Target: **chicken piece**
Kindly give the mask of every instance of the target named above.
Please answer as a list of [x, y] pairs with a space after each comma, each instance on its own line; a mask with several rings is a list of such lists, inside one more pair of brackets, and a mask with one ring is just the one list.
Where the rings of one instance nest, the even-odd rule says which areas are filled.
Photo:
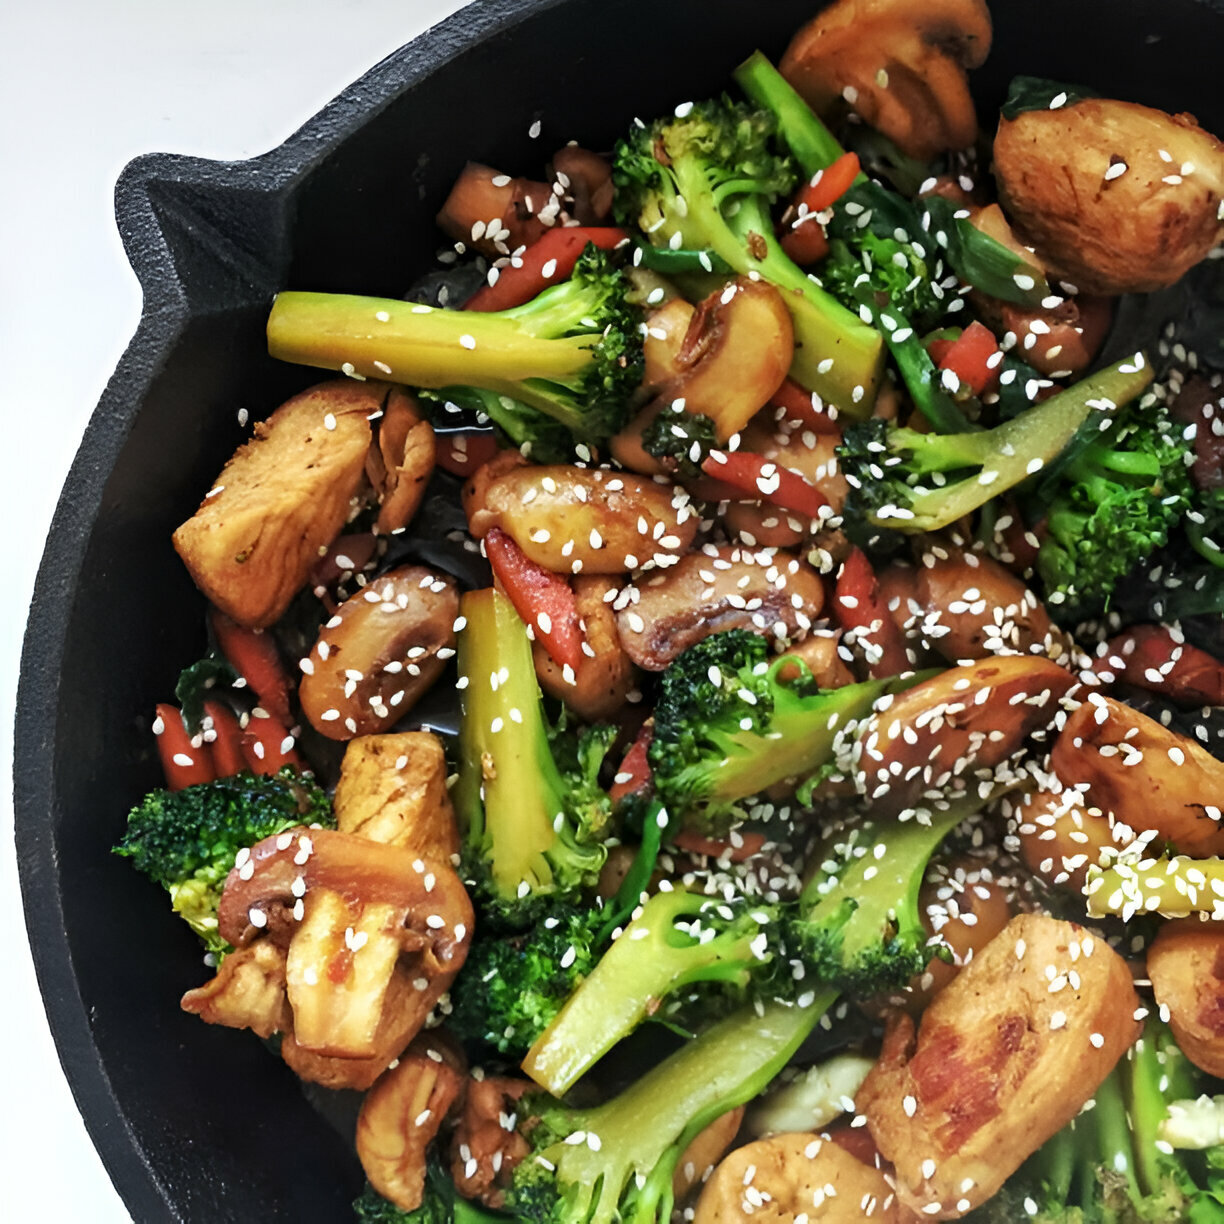
[[957, 1219], [989, 1198], [1031, 1153], [1074, 1118], [1142, 1030], [1134, 1015], [1139, 1006], [1128, 966], [1107, 944], [1077, 925], [1039, 914], [1021, 914], [990, 942], [924, 1012], [915, 1038], [913, 1018], [902, 1012], [891, 1018], [879, 1060], [855, 1098], [882, 1155], [896, 1165], [898, 1198], [925, 1219]]
[[736, 1137], [745, 1114], [745, 1107], [741, 1105], [717, 1117], [696, 1134], [680, 1155], [673, 1174], [672, 1188], [675, 1199], [680, 1202], [696, 1187], [705, 1183]]
[[530, 1081], [505, 1077], [487, 1076], [469, 1081], [462, 1113], [455, 1128], [452, 1144], [452, 1173], [456, 1188], [463, 1198], [476, 1199], [493, 1208], [501, 1207], [514, 1169], [530, 1151], [530, 1144], [514, 1126], [504, 1124], [514, 1118], [518, 1101], [525, 1092], [537, 1089]]
[[1021, 855], [1028, 868], [1047, 883], [1081, 894], [1091, 868], [1102, 864], [1106, 851], [1123, 848], [1133, 840], [1133, 834], [1127, 826], [1115, 822], [1098, 808], [1089, 806], [1078, 789], [1070, 788], [1060, 792], [1047, 789], [1035, 789], [1021, 798], [1011, 815], [1009, 825], [1019, 838]]
[[748, 1218], [758, 1224], [787, 1224], [804, 1217], [813, 1224], [902, 1224], [912, 1217], [900, 1207], [890, 1182], [881, 1170], [861, 1161], [832, 1140], [808, 1133], [793, 1133], [762, 1139], [737, 1149], [722, 1161], [706, 1184], [696, 1207], [693, 1224], [735, 1224]]
[[907, 155], [925, 162], [940, 153], [973, 145], [977, 134], [976, 116], [966, 71], [981, 66], [990, 50], [992, 31], [986, 0], [940, 0], [917, 6], [909, 0], [837, 0], [795, 35], [780, 64], [783, 75], [818, 113], [826, 116], [841, 100], [895, 143]]
[[1197, 857], [1224, 856], [1224, 826], [1221, 822], [1221, 805], [1224, 801], [1224, 763], [1211, 756], [1203, 747], [1119, 701], [1093, 693], [1069, 717], [1051, 755], [1052, 768], [1065, 787], [1087, 786], [1087, 800], [1136, 832], [1155, 830], [1161, 840], [1171, 842], [1179, 853]]
[[1076, 678], [1052, 661], [1037, 656], [1013, 655], [992, 657], [950, 669], [894, 697], [889, 704], [872, 715], [859, 740], [861, 783], [876, 809], [896, 813], [929, 797], [942, 797], [956, 778], [968, 779], [993, 770], [1053, 722]]
[[376, 531], [386, 534], [403, 528], [410, 522], [420, 505], [435, 464], [436, 446], [432, 425], [422, 415], [414, 398], [401, 388], [395, 387], [388, 394], [379, 423], [377, 439], [368, 452], [366, 462], [367, 475], [378, 496], [380, 506]]
[[251, 1030], [264, 1039], [292, 1028], [292, 1016], [286, 996], [285, 952], [268, 941], [258, 941], [249, 947], [233, 951], [224, 959], [215, 976], [203, 986], [187, 992], [180, 1003], [183, 1010], [200, 1016], [206, 1023]]
[[460, 839], [446, 783], [447, 767], [441, 740], [426, 731], [358, 737], [348, 743], [333, 801], [338, 830], [385, 844], [400, 846], [421, 857], [446, 860], [460, 851]]
[[1148, 292], [1176, 282], [1224, 237], [1220, 213], [1224, 192], [1224, 146], [1189, 115], [1172, 115], [1132, 103], [1108, 99], [1087, 98], [1055, 109], [1034, 109], [1000, 121], [994, 144], [994, 168], [1001, 201], [1010, 219], [1058, 276], [1085, 292], [1101, 294]]
[[1180, 1048], [1195, 1065], [1215, 1077], [1224, 1076], [1224, 924], [1192, 917], [1164, 923], [1148, 950], [1146, 965], [1157, 1003], [1168, 1008], [1169, 1024]]
[[466, 1071], [461, 1052], [445, 1039], [433, 1034], [418, 1037], [399, 1059], [397, 1065], [384, 1073], [363, 1100], [356, 1128], [356, 1150], [368, 1181], [378, 1194], [407, 1213], [417, 1210], [423, 1200], [428, 1148], [466, 1088]]
[[291, 399], [255, 427], [253, 439], [237, 449], [194, 515], [174, 532], [173, 543], [193, 579], [209, 601], [241, 625], [262, 629], [278, 620], [349, 517], [352, 502], [362, 485], [371, 435], [368, 417], [381, 409], [390, 389], [384, 384], [343, 379], [321, 383]]
[[585, 722], [595, 723], [613, 718], [622, 709], [640, 674], [622, 645], [609, 597], [620, 589], [612, 579], [595, 575], [579, 575], [572, 580], [576, 607], [583, 633], [583, 659], [571, 678], [567, 679], [565, 672], [550, 656], [540, 640], [533, 642], [532, 655], [538, 680], [545, 693], [563, 702]]

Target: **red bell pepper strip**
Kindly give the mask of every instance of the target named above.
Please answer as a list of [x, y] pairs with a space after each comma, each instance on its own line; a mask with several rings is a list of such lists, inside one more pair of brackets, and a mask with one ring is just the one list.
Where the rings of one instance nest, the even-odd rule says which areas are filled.
[[592, 243], [601, 249], [610, 250], [628, 237], [625, 231], [614, 227], [556, 227], [549, 230], [522, 253], [520, 267], [510, 264], [500, 269], [496, 283], [484, 285], [465, 303], [464, 310], [487, 312], [500, 311], [529, 302], [546, 288], [569, 278], [578, 259], [588, 243]]
[[573, 592], [566, 578], [540, 566], [528, 558], [509, 535], [494, 527], [484, 537], [485, 550], [494, 574], [522, 620], [532, 627], [536, 639], [540, 641], [551, 658], [561, 667], [569, 666], [576, 672], [583, 659], [582, 647], [583, 637]]
[[992, 360], [999, 351], [998, 343], [993, 333], [980, 322], [973, 321], [956, 340], [939, 339], [932, 341], [928, 348], [930, 355], [940, 369], [950, 371], [978, 397], [997, 389], [1002, 360]]
[[801, 267], [808, 267], [823, 260], [829, 252], [829, 242], [821, 224], [813, 214], [807, 214], [794, 225], [785, 225], [779, 239], [782, 248], [792, 261]]
[[794, 199], [795, 207], [806, 206], [807, 211], [814, 213], [821, 212], [833, 206], [851, 187], [861, 172], [860, 162], [856, 153], [846, 152], [825, 168], [814, 175], [811, 181], [799, 190]]
[[248, 767], [242, 746], [242, 733], [238, 720], [230, 708], [221, 702], [207, 699], [203, 704], [204, 712], [211, 720], [215, 738], [208, 742], [216, 778], [233, 777]]
[[728, 839], [720, 839], [704, 836], [693, 830], [684, 829], [678, 832], [671, 840], [675, 846], [691, 854], [703, 856], [718, 860], [722, 859], [734, 863], [742, 863], [758, 854], [767, 839], [760, 832], [747, 832], [738, 834], [738, 844]]
[[289, 679], [282, 663], [275, 639], [270, 633], [242, 626], [217, 609], [211, 609], [210, 621], [218, 646], [225, 657], [244, 679], [257, 698], [261, 707], [286, 724], [291, 721], [289, 698]]
[[782, 509], [796, 512], [815, 520], [829, 503], [822, 492], [800, 475], [752, 452], [740, 451], [731, 452], [711, 451], [702, 466], [703, 472], [740, 490], [754, 500], [766, 501]]
[[810, 393], [788, 376], [768, 402], [772, 407], [785, 409], [787, 420], [800, 422], [816, 433], [841, 436], [841, 429], [826, 410], [816, 408]]
[[648, 751], [653, 735], [653, 722], [649, 720], [643, 724], [624, 757], [609, 790], [609, 797], [614, 805], [628, 795], [647, 791], [652, 785], [652, 772], [648, 758]]
[[247, 766], [254, 774], [273, 775], [286, 765], [302, 768], [304, 763], [296, 749], [294, 739], [282, 722], [270, 715], [263, 717], [252, 715], [241, 734], [241, 747]]
[[868, 656], [868, 670], [872, 678], [884, 678], [912, 670], [913, 665], [908, 656], [903, 635], [880, 595], [878, 582], [869, 561], [861, 550], [854, 548], [846, 558], [835, 584], [832, 614], [838, 625], [847, 632], [853, 631], [855, 640], [873, 648], [865, 652]]
[[450, 432], [436, 430], [435, 435], [437, 466], [457, 477], [466, 478], [496, 455], [500, 448], [494, 435], [488, 429]]
[[157, 747], [168, 789], [175, 791], [214, 780], [215, 774], [212, 757], [208, 745], [194, 746], [183, 722], [180, 709], [172, 704], [160, 703], [156, 707], [156, 717], [153, 728], [156, 736]]

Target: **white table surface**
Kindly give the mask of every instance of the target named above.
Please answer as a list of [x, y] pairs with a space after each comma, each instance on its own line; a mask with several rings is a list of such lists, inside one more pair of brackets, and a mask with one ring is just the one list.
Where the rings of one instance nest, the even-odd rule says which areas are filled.
[[21, 636], [44, 536], [83, 427], [140, 316], [140, 293], [122, 252], [113, 217], [112, 186], [123, 164], [142, 152], [165, 150], [226, 159], [246, 158], [272, 148], [371, 64], [462, 5], [462, 0], [212, 0], [203, 5], [144, 0], [0, 0], [0, 421], [0, 519], [5, 525], [0, 557], [9, 587], [0, 607], [0, 864], [0, 978], [6, 995], [0, 1013], [0, 1219], [122, 1224], [130, 1219], [93, 1150], [64, 1078], [48, 1031], [24, 933], [14, 857], [11, 792], [12, 719]]

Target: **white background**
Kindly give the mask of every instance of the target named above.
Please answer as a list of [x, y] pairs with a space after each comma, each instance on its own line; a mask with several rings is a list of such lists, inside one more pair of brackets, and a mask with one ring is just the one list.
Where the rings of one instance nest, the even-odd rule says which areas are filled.
[[369, 66], [462, 4], [462, 0], [214, 0], [201, 4], [146, 0], [0, 0], [0, 525], [0, 566], [8, 583], [0, 615], [0, 990], [0, 1219], [122, 1224], [129, 1219], [94, 1152], [61, 1072], [45, 1022], [26, 942], [15, 869], [9, 763], [20, 642], [43, 539], [81, 432], [139, 318], [140, 293], [124, 259], [113, 218], [112, 188], [121, 167], [139, 153], [163, 150], [227, 159], [247, 158], [274, 146]]

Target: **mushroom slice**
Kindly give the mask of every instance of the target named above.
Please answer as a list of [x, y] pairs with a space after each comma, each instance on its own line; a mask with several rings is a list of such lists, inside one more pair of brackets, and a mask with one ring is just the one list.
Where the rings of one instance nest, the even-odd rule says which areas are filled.
[[292, 1016], [286, 996], [285, 951], [269, 941], [260, 939], [248, 947], [236, 950], [227, 955], [212, 980], [203, 986], [187, 992], [180, 1001], [183, 1010], [197, 1015], [207, 1023], [236, 1028], [249, 1028], [264, 1039], [292, 1028]]
[[992, 31], [989, 11], [984, 0], [938, 0], [918, 7], [906, 0], [837, 0], [794, 36], [780, 64], [783, 75], [818, 113], [826, 114], [843, 100], [867, 122], [885, 134], [908, 156], [925, 161], [944, 151], [969, 147], [977, 136], [976, 116], [965, 72], [981, 65], [989, 51]]
[[1052, 768], [1065, 787], [1086, 786], [1088, 801], [1137, 832], [1155, 830], [1161, 839], [1172, 843], [1180, 853], [1197, 857], [1224, 856], [1224, 826], [1221, 822], [1221, 807], [1224, 803], [1224, 765], [1197, 743], [1170, 730], [1140, 712], [1113, 699], [1094, 693], [1070, 715], [1051, 755]]
[[369, 417], [380, 410], [389, 390], [383, 383], [359, 383], [345, 379], [318, 384], [280, 406], [267, 421], [256, 424], [253, 439], [237, 449], [194, 515], [174, 532], [173, 543], [198, 587], [216, 607], [244, 626], [263, 628], [276, 622], [348, 519], [352, 501], [361, 487], [370, 437]]
[[780, 638], [804, 638], [820, 614], [824, 598], [823, 583], [814, 570], [793, 554], [775, 550], [752, 551], [732, 546], [713, 547], [687, 556], [665, 573], [640, 579], [629, 598], [618, 600], [617, 627], [626, 653], [639, 666], [650, 671], [661, 671], [684, 650], [717, 632], [738, 627]]
[[1072, 674], [1044, 657], [1015, 655], [994, 657], [952, 668], [884, 702], [863, 729], [856, 749], [861, 785], [877, 809], [896, 813], [929, 797], [940, 797], [957, 778], [969, 779], [998, 767], [1022, 747], [1026, 739], [1052, 724], [1062, 701], [1076, 682]]
[[411, 732], [360, 737], [348, 742], [333, 801], [338, 830], [355, 834], [380, 843], [401, 846], [422, 857], [444, 859], [459, 852], [460, 841], [453, 809], [446, 786], [447, 768], [441, 741], [429, 732]]
[[1224, 1076], [1224, 927], [1215, 922], [1192, 917], [1164, 923], [1148, 950], [1146, 965], [1157, 1003], [1168, 1010], [1168, 1022], [1179, 1047], [1195, 1065], [1215, 1077]]
[[484, 164], [469, 161], [456, 180], [436, 219], [439, 226], [449, 237], [492, 259], [537, 241], [557, 218], [561, 203], [546, 183], [508, 176]]
[[464, 962], [473, 925], [473, 909], [461, 882], [447, 860], [424, 860], [403, 847], [383, 845], [340, 831], [302, 829], [279, 834], [258, 843], [227, 879], [217, 917], [221, 936], [241, 949], [260, 937], [287, 944], [286, 985], [294, 1016], [293, 1034], [296, 1047], [327, 1057], [361, 1059], [385, 1054], [389, 1034], [405, 1043], [417, 1032]]
[[494, 1076], [469, 1081], [462, 1112], [455, 1129], [452, 1142], [452, 1172], [456, 1188], [462, 1197], [479, 1200], [489, 1207], [501, 1208], [514, 1169], [530, 1151], [530, 1145], [515, 1125], [517, 1103], [524, 1093], [536, 1089], [535, 1085], [526, 1080]]
[[745, 1106], [741, 1105], [722, 1114], [709, 1123], [694, 1136], [682, 1152], [675, 1166], [672, 1183], [673, 1195], [677, 1201], [683, 1200], [692, 1190], [706, 1182], [736, 1137], [745, 1114]]
[[380, 508], [377, 523], [377, 532], [389, 533], [402, 529], [410, 522], [420, 505], [435, 464], [436, 446], [432, 425], [422, 415], [414, 398], [398, 386], [389, 391], [380, 420], [377, 440], [367, 455], [366, 470], [371, 484], [377, 492]]
[[1133, 103], [1088, 97], [1056, 109], [1044, 107], [1001, 119], [994, 144], [994, 170], [1004, 210], [1055, 273], [1085, 292], [1105, 294], [1152, 291], [1175, 282], [1209, 253], [1224, 235], [1219, 209], [1224, 198], [1224, 145], [1187, 115], [1172, 115]]
[[303, 712], [316, 730], [329, 738], [343, 740], [388, 730], [419, 700], [441, 674], [454, 650], [458, 595], [454, 579], [421, 566], [403, 566], [376, 577], [350, 597], [323, 628], [308, 658], [302, 662], [303, 676], [298, 692]]
[[427, 1150], [466, 1087], [466, 1072], [462, 1058], [451, 1043], [435, 1035], [421, 1036], [401, 1055], [396, 1065], [385, 1072], [364, 1098], [356, 1127], [356, 1150], [367, 1178], [377, 1193], [407, 1213], [417, 1210], [423, 1200]]
[[1029, 1155], [1073, 1119], [1139, 1035], [1142, 1025], [1133, 1016], [1139, 1005], [1127, 963], [1104, 942], [1077, 925], [1036, 913], [1016, 916], [933, 1001], [923, 1015], [915, 1037], [913, 1018], [902, 1012], [890, 1020], [880, 1058], [855, 1097], [882, 1155], [896, 1164], [897, 1194], [904, 1205], [926, 1218], [957, 1219], [992, 1196]]
[[832, 1140], [810, 1133], [791, 1133], [755, 1141], [735, 1150], [721, 1162], [706, 1184], [696, 1208], [693, 1224], [735, 1224], [746, 1219], [763, 1224], [788, 1224], [804, 1217], [813, 1224], [858, 1224], [865, 1220], [887, 1224], [899, 1224], [903, 1217], [890, 1183], [881, 1170], [863, 1162]]

